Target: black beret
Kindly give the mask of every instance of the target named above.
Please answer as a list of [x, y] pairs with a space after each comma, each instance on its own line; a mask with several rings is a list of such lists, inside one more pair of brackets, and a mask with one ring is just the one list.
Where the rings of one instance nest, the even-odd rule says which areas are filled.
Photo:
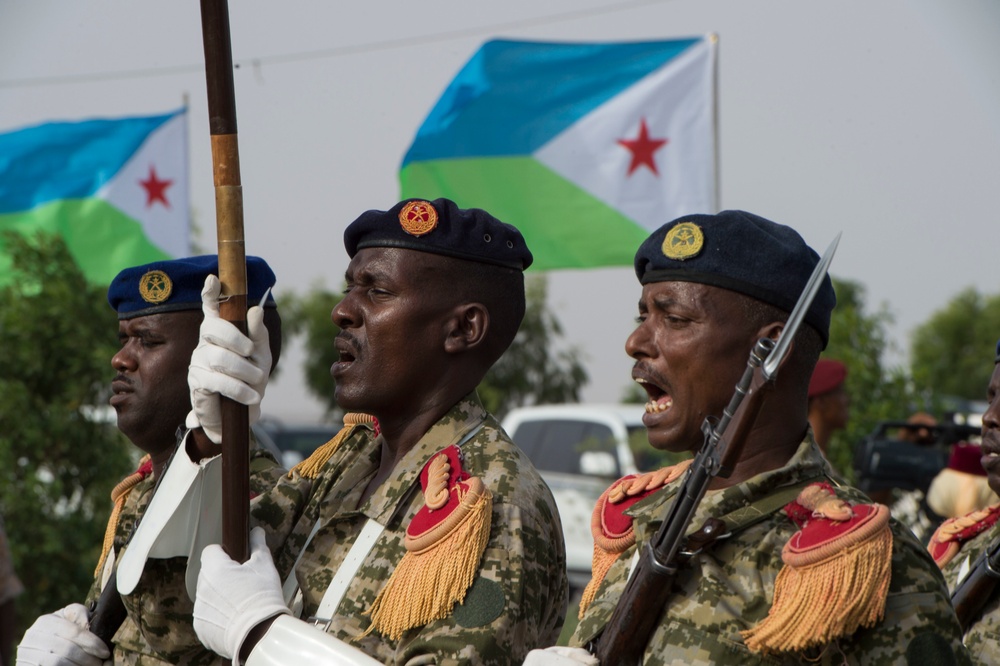
[[[120, 320], [167, 312], [202, 309], [201, 293], [208, 274], [218, 275], [218, 255], [203, 255], [172, 260], [159, 261], [124, 269], [115, 277], [108, 289], [108, 302], [117, 312]], [[248, 306], [256, 305], [267, 289], [273, 287], [276, 281], [274, 273], [265, 261], [258, 257], [246, 256]], [[277, 307], [273, 295], [269, 295], [264, 307]]]
[[502, 222], [483, 210], [474, 208], [461, 209], [451, 200], [440, 198], [433, 201], [410, 199], [400, 202], [387, 211], [369, 210], [362, 214], [346, 228], [344, 235], [345, 248], [352, 259], [360, 249], [375, 247], [396, 247], [438, 254], [521, 270], [528, 268], [533, 259], [521, 234], [514, 226]]
[[[642, 284], [669, 281], [697, 282], [726, 289], [750, 296], [790, 313], [819, 261], [819, 255], [792, 229], [744, 211], [728, 210], [715, 215], [695, 214], [679, 218], [662, 226], [643, 242], [636, 254], [634, 264], [636, 274]], [[825, 348], [828, 341], [830, 317], [837, 300], [828, 274], [803, 319], [819, 332]]]

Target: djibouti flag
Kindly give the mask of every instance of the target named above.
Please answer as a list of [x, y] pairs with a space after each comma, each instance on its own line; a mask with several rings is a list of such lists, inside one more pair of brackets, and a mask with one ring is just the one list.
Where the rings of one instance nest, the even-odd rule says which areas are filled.
[[[15, 230], [26, 235], [42, 230], [60, 235], [88, 279], [96, 284], [108, 284], [121, 269], [138, 264], [188, 255], [190, 218], [188, 193], [186, 108], [157, 116], [86, 120], [78, 122], [49, 122], [0, 134], [0, 230]], [[10, 258], [5, 252], [0, 237], [0, 284], [10, 280]]]
[[683, 214], [717, 212], [715, 84], [717, 37], [711, 36], [667, 41], [616, 43], [550, 43], [495, 40], [484, 43], [454, 78], [422, 124], [401, 165], [400, 179], [403, 198], [450, 198], [463, 207], [478, 207], [519, 228], [535, 258], [535, 270], [632, 264], [635, 251], [652, 230]]

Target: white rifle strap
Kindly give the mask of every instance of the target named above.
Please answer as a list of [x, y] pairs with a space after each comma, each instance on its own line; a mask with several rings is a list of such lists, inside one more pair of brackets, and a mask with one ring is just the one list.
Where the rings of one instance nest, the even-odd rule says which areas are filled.
[[316, 617], [324, 621], [329, 620], [334, 614], [345, 594], [349, 585], [371, 550], [384, 531], [385, 527], [374, 520], [369, 519], [356, 539], [343, 562], [339, 567], [324, 595], [316, 612]]

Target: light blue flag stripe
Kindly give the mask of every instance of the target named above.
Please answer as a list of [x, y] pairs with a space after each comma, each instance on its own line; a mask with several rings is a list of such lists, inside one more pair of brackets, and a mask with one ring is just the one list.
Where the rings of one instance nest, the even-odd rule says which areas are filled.
[[118, 172], [152, 132], [182, 111], [162, 115], [116, 119], [98, 119], [79, 122], [52, 122], [0, 134], [0, 214], [24, 211], [55, 200], [88, 198], [93, 195]]
[[412, 162], [469, 157], [529, 155], [579, 119], [678, 55], [699, 39], [609, 44], [589, 43], [555, 43], [494, 40], [485, 43], [472, 57], [448, 86], [420, 128], [402, 163], [403, 167]]

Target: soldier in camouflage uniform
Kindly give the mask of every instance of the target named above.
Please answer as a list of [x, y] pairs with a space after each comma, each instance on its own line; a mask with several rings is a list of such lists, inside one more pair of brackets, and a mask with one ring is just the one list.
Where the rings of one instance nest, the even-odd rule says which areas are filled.
[[[837, 484], [807, 425], [807, 388], [815, 362], [826, 343], [835, 296], [828, 276], [807, 313], [773, 388], [766, 398], [729, 478], [715, 477], [688, 530], [694, 533], [709, 516], [724, 520], [727, 533], [684, 565], [672, 581], [659, 622], [645, 645], [643, 664], [944, 664], [965, 662], [959, 630], [942, 578], [913, 536], [889, 519], [888, 508], [871, 504], [861, 492]], [[633, 377], [649, 395], [644, 420], [652, 446], [674, 452], [697, 451], [703, 443], [702, 423], [707, 416], [721, 417], [758, 338], [776, 339], [819, 259], [794, 230], [742, 211], [725, 211], [717, 215], [693, 215], [673, 221], [652, 234], [638, 250], [634, 267], [643, 286], [637, 327], [625, 345], [635, 362]], [[597, 663], [584, 649], [601, 637], [635, 563], [660, 526], [684, 478], [687, 463], [614, 483], [594, 508], [595, 574], [581, 601], [581, 619], [570, 642], [577, 650], [534, 651], [526, 664]], [[823, 550], [825, 560], [803, 567], [795, 555]]]
[[[568, 590], [562, 533], [554, 500], [535, 469], [480, 403], [474, 388], [512, 341], [524, 313], [523, 271], [532, 259], [519, 232], [479, 209], [463, 210], [448, 200], [404, 200], [389, 210], [365, 212], [345, 230], [345, 244], [352, 260], [346, 274], [347, 291], [331, 316], [341, 331], [336, 340], [339, 359], [332, 368], [338, 403], [348, 411], [372, 414], [378, 421], [345, 418], [345, 430], [250, 505], [254, 524], [250, 561], [239, 566], [215, 546], [204, 549], [195, 605], [195, 627], [205, 644], [226, 656], [240, 655], [251, 663], [296, 663], [304, 659], [324, 662], [353, 649], [362, 663], [411, 664], [519, 664], [530, 648], [555, 642], [564, 619]], [[435, 477], [448, 503], [436, 509]], [[320, 645], [332, 652], [308, 652]]]
[[[208, 274], [218, 272], [215, 254], [131, 267], [120, 272], [109, 286], [108, 303], [118, 312], [120, 349], [110, 361], [117, 374], [113, 382], [111, 403], [117, 413], [118, 427], [144, 455], [137, 471], [125, 479], [111, 494], [115, 504], [97, 574], [86, 601], [88, 607], [95, 603], [113, 572], [116, 560], [121, 557], [135, 526], [145, 512], [160, 477], [178, 445], [177, 434], [191, 409], [187, 378], [189, 361], [197, 343], [202, 316], [201, 290]], [[157, 605], [127, 604], [128, 615], [114, 636], [114, 663], [147, 666], [173, 664], [195, 665], [227, 663], [198, 642], [192, 626], [193, 603], [182, 586], [167, 591]], [[285, 472], [268, 451], [254, 447], [251, 453], [251, 489], [255, 494], [271, 488]], [[248, 257], [248, 300], [253, 306], [274, 283], [274, 274], [263, 259]], [[182, 580], [187, 560], [175, 558], [155, 561], [145, 574], [165, 581]], [[273, 300], [269, 298], [264, 317], [270, 332], [272, 368], [277, 363], [281, 345], [280, 319]], [[157, 624], [165, 639], [155, 651], [140, 633], [139, 625]], [[18, 663], [32, 664], [30, 637], [26, 636], [19, 651]], [[57, 632], [47, 616], [45, 632]], [[91, 653], [94, 663], [101, 660]]]
[[[969, 572], [971, 566], [988, 547], [1000, 539], [1000, 503], [982, 510], [974, 511], [969, 515], [945, 521], [932, 537], [928, 549], [942, 568], [949, 588], [953, 591]], [[984, 602], [981, 613], [965, 632], [963, 640], [976, 664], [1000, 664], [1000, 589]], [[982, 450], [990, 487], [1000, 495], [1000, 340], [996, 346], [995, 367], [987, 391], [988, 407], [982, 418]]]

